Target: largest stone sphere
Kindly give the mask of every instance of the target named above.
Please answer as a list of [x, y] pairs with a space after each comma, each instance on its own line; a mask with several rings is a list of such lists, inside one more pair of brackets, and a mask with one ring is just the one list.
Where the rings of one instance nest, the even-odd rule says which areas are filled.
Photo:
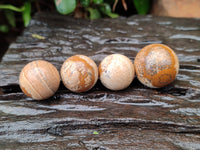
[[142, 83], [148, 87], [153, 88], [160, 88], [165, 86], [173, 82], [176, 77], [177, 74], [179, 69], [179, 63], [178, 58], [173, 50], [167, 46], [162, 44], [152, 44], [147, 46], [140, 50], [136, 56], [134, 63], [135, 68], [137, 77], [141, 83]]

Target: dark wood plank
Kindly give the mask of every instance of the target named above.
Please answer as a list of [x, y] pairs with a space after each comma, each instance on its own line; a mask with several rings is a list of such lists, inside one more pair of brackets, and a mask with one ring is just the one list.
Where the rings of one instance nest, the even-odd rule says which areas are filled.
[[[165, 149], [198, 149], [200, 146], [199, 142], [200, 134], [200, 27], [200, 19], [183, 19], [147, 16], [135, 16], [128, 18], [106, 19], [97, 20], [75, 19], [70, 17], [49, 13], [37, 13], [29, 25], [22, 35], [18, 37], [15, 43], [11, 44], [0, 65], [0, 148], [11, 149], [44, 149], [50, 145], [54, 145], [53, 149]], [[18, 75], [25, 64], [33, 60], [40, 59], [46, 60], [54, 64], [59, 70], [64, 60], [73, 55], [78, 54], [83, 54], [89, 56], [94, 59], [97, 64], [107, 55], [115, 53], [120, 53], [126, 55], [133, 61], [138, 51], [145, 46], [152, 43], [163, 43], [174, 49], [178, 56], [180, 61], [180, 71], [175, 81], [171, 84], [161, 89], [152, 89], [144, 87], [136, 78], [128, 89], [116, 92], [105, 89], [99, 81], [93, 89], [85, 93], [77, 94], [70, 92], [61, 85], [57, 93], [51, 99], [44, 101], [35, 101], [25, 96], [21, 91], [18, 85]], [[39, 39], [32, 37], [32, 34], [37, 34], [46, 38], [44, 39]], [[95, 130], [99, 134], [93, 134]]]

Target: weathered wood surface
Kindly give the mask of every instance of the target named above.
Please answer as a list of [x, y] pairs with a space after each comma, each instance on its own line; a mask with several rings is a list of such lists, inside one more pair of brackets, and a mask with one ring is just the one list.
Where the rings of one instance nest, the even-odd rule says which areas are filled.
[[[79, 19], [47, 13], [39, 13], [34, 17], [29, 26], [22, 35], [17, 38], [16, 42], [12, 44], [0, 63], [0, 149], [100, 149], [160, 149], [200, 149], [200, 19], [178, 19], [147, 16], [134, 16], [129, 18], [103, 19], [94, 21]], [[143, 47], [152, 43], [163, 43], [174, 49], [178, 56], [180, 61], [180, 71], [175, 81], [167, 87], [160, 89], [153, 89], [147, 88], [140, 84], [136, 78], [130, 87], [125, 90], [116, 92], [110, 91], [104, 88], [99, 81], [95, 87], [88, 92], [80, 94], [76, 94], [69, 91], [61, 85], [55, 96], [46, 101], [34, 101], [24, 95], [19, 88], [18, 83], [18, 74], [25, 64], [33, 60], [40, 59], [46, 60], [54, 64], [59, 70], [64, 60], [70, 56], [77, 54], [83, 54], [89, 56], [94, 59], [97, 64], [108, 54], [119, 53], [126, 55], [133, 61], [138, 51]], [[44, 41], [43, 39], [32, 38], [32, 34], [38, 34], [45, 37]], [[100, 134], [93, 134], [95, 130]]]

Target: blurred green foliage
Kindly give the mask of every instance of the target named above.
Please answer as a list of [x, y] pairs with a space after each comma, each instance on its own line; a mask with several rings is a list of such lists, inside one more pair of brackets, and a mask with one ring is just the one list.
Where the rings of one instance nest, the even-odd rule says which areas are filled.
[[76, 0], [54, 0], [55, 2], [56, 8], [59, 13], [65, 15], [70, 13], [74, 11], [76, 7], [77, 3]]
[[133, 0], [135, 7], [138, 13], [139, 14], [143, 15], [147, 14], [150, 8], [151, 1], [149, 0]]
[[0, 25], [0, 32], [7, 33], [9, 31], [9, 27], [6, 25]]
[[[110, 16], [108, 17], [114, 18], [118, 17], [118, 14], [112, 12], [112, 6], [118, 3], [120, 0], [54, 0], [56, 8], [58, 12], [64, 15], [69, 14], [75, 11], [81, 5], [85, 10], [89, 12], [89, 18], [92, 19], [97, 19], [106, 16]], [[139, 14], [143, 14], [141, 15], [147, 14], [150, 8], [151, 2], [151, 0], [132, 0], [135, 7], [138, 13]], [[125, 1], [126, 0], [121, 0], [121, 1], [124, 7], [125, 6], [126, 6]]]
[[88, 18], [89, 17], [91, 19], [97, 19], [101, 18], [105, 16], [110, 16], [108, 17], [114, 18], [118, 17], [118, 15], [112, 12], [111, 5], [106, 2], [106, 0], [79, 0], [81, 1], [73, 0], [54, 0], [56, 8], [58, 12], [64, 15], [69, 14], [75, 11], [75, 9], [82, 7], [84, 8], [84, 10], [89, 12]]
[[9, 31], [9, 26], [10, 25], [12, 27], [16, 27], [16, 20], [14, 12], [17, 12], [22, 13], [23, 23], [24, 21], [24, 26], [27, 27], [31, 19], [31, 2], [32, 1], [28, 0], [24, 3], [24, 5], [20, 7], [16, 7], [12, 5], [8, 4], [1, 4], [0, 6], [0, 10], [4, 10], [5, 16], [7, 20], [8, 20], [9, 25], [4, 25], [0, 25], [0, 32], [4, 32], [5, 33]]
[[[116, 5], [123, 5], [124, 9], [126, 10], [127, 5], [125, 0], [54, 0], [55, 7], [58, 12], [63, 15], [79, 12], [87, 14], [82, 16], [92, 19], [98, 19], [103, 17], [107, 17], [114, 18], [118, 17], [118, 14], [114, 12]], [[8, 1], [5, 5], [4, 2], [2, 5], [0, 2], [0, 12], [4, 12], [5, 18], [7, 19], [8, 23], [9, 24], [0, 24], [0, 32], [4, 32], [5, 33], [9, 31], [9, 28], [15, 28], [16, 26], [16, 22], [15, 13], [21, 13], [22, 19], [25, 27], [27, 27], [31, 19], [32, 6], [30, 5], [34, 2], [39, 2], [39, 0], [23, 0], [24, 2], [22, 6], [21, 7], [17, 7], [13, 5], [9, 4], [9, 2]], [[130, 0], [134, 5], [135, 9], [136, 9], [138, 14], [147, 14], [150, 8], [151, 2], [151, 0]], [[80, 10], [82, 11], [77, 11]]]

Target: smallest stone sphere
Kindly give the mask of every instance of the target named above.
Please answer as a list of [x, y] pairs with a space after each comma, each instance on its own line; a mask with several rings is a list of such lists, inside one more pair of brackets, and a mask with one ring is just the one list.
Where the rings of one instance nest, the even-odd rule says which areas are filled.
[[152, 88], [160, 88], [165, 86], [169, 84], [174, 81], [178, 72], [179, 68], [179, 63], [178, 58], [173, 50], [167, 46], [163, 44], [150, 44], [152, 45], [148, 45], [139, 51], [135, 58], [134, 65], [136, 70], [136, 74], [139, 81], [146, 86]]
[[86, 56], [82, 55], [75, 55], [70, 57], [62, 64], [61, 71], [60, 70], [61, 76], [61, 78], [66, 88], [73, 92], [85, 92], [89, 90], [96, 84], [98, 77], [98, 69], [96, 63], [90, 58]]
[[29, 63], [23, 68], [19, 76], [19, 84], [21, 89], [24, 93], [26, 95], [36, 100], [43, 100], [48, 98], [54, 95], [57, 90], [58, 90], [60, 82], [60, 77], [59, 73], [55, 67], [50, 63], [46, 61], [41, 60], [37, 60]]
[[135, 75], [135, 71], [134, 66], [130, 59], [127, 57], [123, 55], [119, 54], [113, 54], [104, 58], [101, 62], [99, 66], [99, 71], [100, 79], [103, 85], [107, 88], [111, 90], [117, 91], [118, 90], [122, 90], [126, 88], [131, 84], [133, 80]]

